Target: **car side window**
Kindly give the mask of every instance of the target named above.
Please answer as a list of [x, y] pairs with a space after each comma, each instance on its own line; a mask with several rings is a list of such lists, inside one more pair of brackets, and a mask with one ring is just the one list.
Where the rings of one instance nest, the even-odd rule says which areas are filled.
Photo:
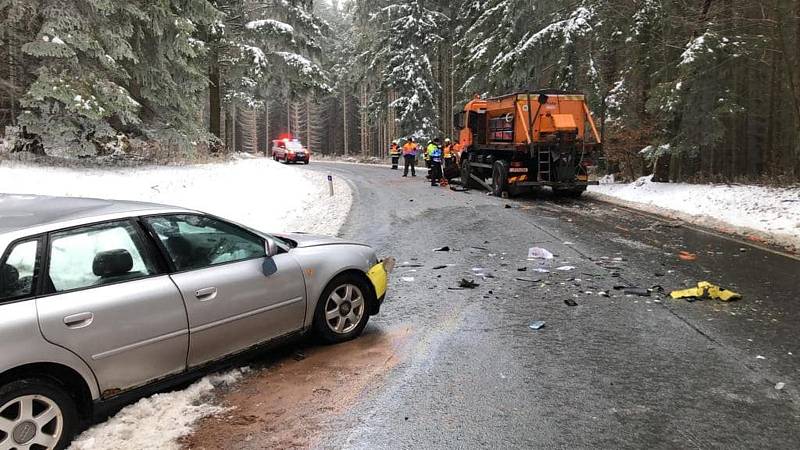
[[157, 272], [152, 262], [145, 258], [144, 246], [134, 226], [128, 220], [94, 225], [53, 233], [50, 240], [50, 253], [47, 283], [51, 291], [60, 292], [103, 285], [146, 277]]
[[34, 290], [34, 285], [33, 281], [36, 268], [39, 241], [37, 239], [18, 243], [10, 250], [7, 257], [0, 265], [0, 301], [8, 300], [32, 295]]
[[161, 241], [177, 271], [198, 269], [224, 263], [247, 260], [266, 256], [263, 239], [239, 227], [221, 220], [206, 216], [182, 214], [182, 215], [157, 216], [145, 219]]

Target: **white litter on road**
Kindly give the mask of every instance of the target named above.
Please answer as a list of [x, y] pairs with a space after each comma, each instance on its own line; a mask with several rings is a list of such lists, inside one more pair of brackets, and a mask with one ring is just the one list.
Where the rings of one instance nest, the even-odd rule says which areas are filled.
[[263, 158], [241, 157], [232, 162], [184, 166], [156, 166], [136, 168], [68, 168], [46, 167], [15, 163], [0, 165], [0, 192], [6, 193], [72, 196], [153, 202], [196, 209], [230, 219], [265, 232], [280, 232], [303, 231], [311, 233], [335, 235], [345, 221], [352, 202], [352, 193], [347, 183], [334, 178], [335, 196], [329, 196], [326, 174], [314, 171], [302, 166], [288, 166]]
[[108, 421], [90, 428], [78, 436], [68, 450], [143, 449], [162, 450], [181, 449], [178, 439], [191, 433], [193, 424], [205, 417], [225, 412], [227, 408], [211, 404], [215, 387], [231, 385], [240, 380], [250, 369], [243, 368], [205, 377], [183, 390], [152, 395], [124, 408]]
[[727, 225], [736, 229], [730, 231], [745, 233], [752, 231], [763, 234], [763, 237], [780, 244], [800, 247], [800, 187], [776, 188], [751, 185], [667, 183], [652, 182], [652, 176], [648, 176], [631, 183], [623, 184], [609, 183], [589, 187], [590, 193], [599, 194], [602, 199], [686, 220], [700, 225], [718, 228]]
[[549, 251], [545, 249], [536, 247], [529, 248], [528, 258], [533, 259], [553, 259], [554, 255]]

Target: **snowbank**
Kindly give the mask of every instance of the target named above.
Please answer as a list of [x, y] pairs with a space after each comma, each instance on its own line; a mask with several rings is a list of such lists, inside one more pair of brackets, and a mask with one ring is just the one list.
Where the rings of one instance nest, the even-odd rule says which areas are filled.
[[800, 248], [800, 188], [776, 188], [748, 185], [700, 185], [681, 183], [656, 183], [651, 181], [652, 175], [627, 184], [604, 184], [589, 187], [590, 192], [598, 194], [605, 200], [618, 201], [627, 205], [681, 218], [697, 224], [765, 239], [784, 246]]
[[335, 179], [335, 197], [329, 197], [326, 175], [303, 166], [284, 165], [267, 159], [243, 157], [231, 162], [205, 165], [108, 169], [93, 168], [89, 169], [58, 168], [16, 164], [0, 166], [0, 192], [68, 196], [78, 196], [154, 202], [191, 208], [218, 215], [266, 232], [297, 231], [335, 235], [346, 219], [352, 200], [351, 192], [347, 183]]
[[84, 432], [75, 439], [68, 449], [73, 450], [130, 449], [143, 449], [164, 450], [181, 448], [178, 439], [189, 434], [194, 423], [201, 418], [225, 412], [227, 409], [210, 403], [215, 387], [235, 384], [250, 369], [244, 368], [205, 377], [183, 390], [153, 395], [123, 409], [109, 420]]

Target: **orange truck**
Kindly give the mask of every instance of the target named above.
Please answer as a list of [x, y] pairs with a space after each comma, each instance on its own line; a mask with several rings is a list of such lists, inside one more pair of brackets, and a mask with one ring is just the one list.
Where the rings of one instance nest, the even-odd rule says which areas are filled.
[[550, 186], [556, 194], [578, 197], [588, 186], [598, 182], [589, 180], [589, 175], [601, 152], [601, 140], [583, 94], [551, 90], [517, 93], [494, 98], [475, 98], [466, 104], [463, 111], [456, 114], [454, 122], [459, 130], [458, 148], [462, 149], [459, 159], [460, 174], [463, 185], [467, 187], [483, 186], [496, 196], [513, 195]]

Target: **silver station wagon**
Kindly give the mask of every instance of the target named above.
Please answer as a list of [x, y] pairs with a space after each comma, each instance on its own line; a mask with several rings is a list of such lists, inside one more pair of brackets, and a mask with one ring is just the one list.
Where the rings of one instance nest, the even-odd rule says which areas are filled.
[[355, 338], [362, 332], [370, 315], [379, 313], [394, 259], [379, 261], [370, 246], [326, 237], [299, 234], [269, 235], [204, 213], [169, 206], [132, 202], [0, 194], [0, 449], [26, 449], [65, 448], [82, 422], [112, 404], [122, 404], [152, 391], [180, 383], [248, 349], [311, 331], [328, 344]]

